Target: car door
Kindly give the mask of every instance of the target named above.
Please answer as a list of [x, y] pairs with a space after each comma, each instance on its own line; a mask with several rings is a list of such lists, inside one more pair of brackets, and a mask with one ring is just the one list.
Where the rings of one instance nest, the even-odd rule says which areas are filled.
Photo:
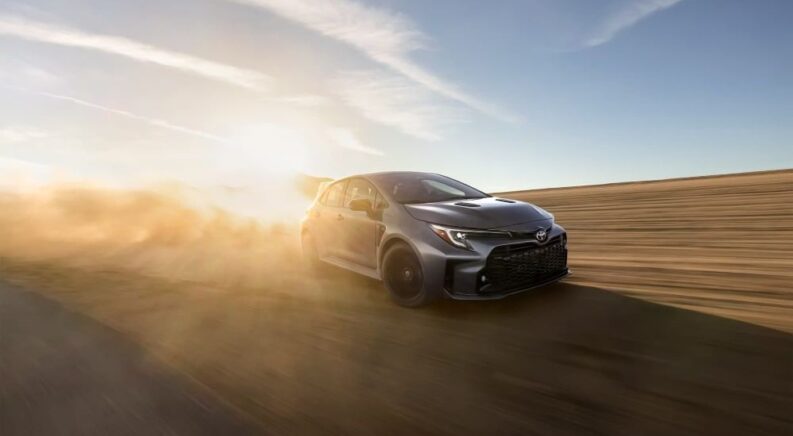
[[[360, 178], [355, 178], [350, 180], [346, 190], [342, 215], [340, 236], [341, 240], [339, 244], [340, 250], [339, 257], [362, 266], [373, 268], [377, 266], [376, 255], [376, 246], [378, 230], [380, 223], [374, 212], [376, 203], [377, 192], [373, 185], [364, 179]], [[354, 200], [367, 200], [372, 207], [369, 211], [360, 211], [352, 210], [350, 206]]]
[[343, 209], [345, 191], [349, 180], [342, 180], [329, 186], [321, 199], [316, 218], [319, 230], [318, 234], [314, 235], [317, 242], [319, 255], [324, 258], [331, 257], [339, 257], [342, 250], [340, 246], [341, 242], [339, 236], [342, 230], [341, 227], [343, 216]]

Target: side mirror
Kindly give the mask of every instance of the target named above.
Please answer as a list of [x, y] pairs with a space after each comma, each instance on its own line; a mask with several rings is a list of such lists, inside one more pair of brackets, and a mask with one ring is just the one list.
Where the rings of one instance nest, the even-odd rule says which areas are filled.
[[349, 208], [354, 211], [361, 211], [369, 213], [374, 209], [370, 200], [362, 198], [359, 199], [351, 200], [349, 204]]

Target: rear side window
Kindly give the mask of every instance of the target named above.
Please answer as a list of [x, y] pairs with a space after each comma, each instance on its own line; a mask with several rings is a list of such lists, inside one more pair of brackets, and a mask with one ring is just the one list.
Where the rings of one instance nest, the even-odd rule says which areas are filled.
[[347, 189], [344, 204], [345, 207], [349, 207], [351, 201], [357, 199], [365, 199], [369, 200], [370, 204], [374, 205], [377, 193], [374, 187], [370, 183], [363, 179], [352, 179]]
[[374, 209], [376, 210], [380, 210], [384, 209], [388, 207], [388, 204], [383, 196], [378, 192], [377, 195], [375, 204]]
[[327, 206], [338, 207], [342, 206], [342, 203], [344, 199], [345, 188], [346, 188], [348, 182], [346, 180], [334, 184], [329, 187], [324, 195], [322, 203]]

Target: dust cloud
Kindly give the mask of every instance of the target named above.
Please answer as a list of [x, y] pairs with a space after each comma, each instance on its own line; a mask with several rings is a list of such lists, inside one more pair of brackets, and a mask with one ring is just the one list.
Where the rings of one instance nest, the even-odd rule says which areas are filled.
[[[266, 216], [259, 219], [246, 218], [212, 206], [201, 205], [174, 189], [119, 190], [86, 185], [65, 185], [47, 187], [25, 192], [0, 191], [0, 258], [54, 264], [93, 270], [120, 270], [177, 280], [186, 280], [223, 285], [252, 285], [275, 273], [294, 273], [300, 269], [300, 253], [297, 234], [298, 222], [280, 222]], [[304, 196], [296, 200], [309, 204], [311, 200]]]

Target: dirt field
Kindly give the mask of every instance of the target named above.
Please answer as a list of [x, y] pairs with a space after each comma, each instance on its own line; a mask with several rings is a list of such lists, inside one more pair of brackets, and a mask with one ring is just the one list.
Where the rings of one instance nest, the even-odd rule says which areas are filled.
[[605, 288], [652, 301], [723, 316], [793, 332], [793, 170], [725, 176], [505, 193], [501, 195], [535, 203], [552, 211], [558, 220], [570, 232], [571, 262], [576, 274], [569, 282]]
[[[79, 259], [87, 250], [59, 252], [57, 257], [7, 256], [0, 260], [0, 278], [59, 302], [66, 308], [91, 317], [139, 345], [155, 361], [180, 374], [266, 434], [376, 433], [380, 434], [791, 434], [790, 406], [793, 402], [793, 319], [793, 171], [688, 180], [522, 192], [503, 195], [530, 200], [551, 210], [570, 231], [574, 277], [568, 282], [496, 302], [444, 302], [425, 309], [407, 311], [392, 304], [378, 283], [333, 270], [315, 279], [296, 269], [296, 250], [280, 247], [270, 263], [239, 277], [212, 272], [219, 264], [194, 255], [178, 261], [146, 242], [159, 255], [142, 257], [139, 248], [114, 248], [113, 255], [94, 263]], [[0, 374], [27, 375], [12, 386], [0, 384], [4, 416], [28, 416], [33, 429], [41, 390], [56, 389], [52, 377], [69, 377], [69, 371], [24, 372], [4, 365]], [[247, 227], [231, 261], [246, 265], [245, 249], [258, 256], [262, 248], [249, 241], [268, 240]], [[167, 273], [149, 266], [163, 259], [179, 271]], [[8, 344], [23, 342], [0, 340], [0, 360]], [[85, 407], [83, 420], [101, 418]], [[201, 237], [202, 246], [216, 243], [216, 238]], [[14, 421], [15, 429], [26, 428], [23, 417]], [[58, 359], [38, 363], [48, 369]], [[113, 413], [138, 413], [119, 408]]]

